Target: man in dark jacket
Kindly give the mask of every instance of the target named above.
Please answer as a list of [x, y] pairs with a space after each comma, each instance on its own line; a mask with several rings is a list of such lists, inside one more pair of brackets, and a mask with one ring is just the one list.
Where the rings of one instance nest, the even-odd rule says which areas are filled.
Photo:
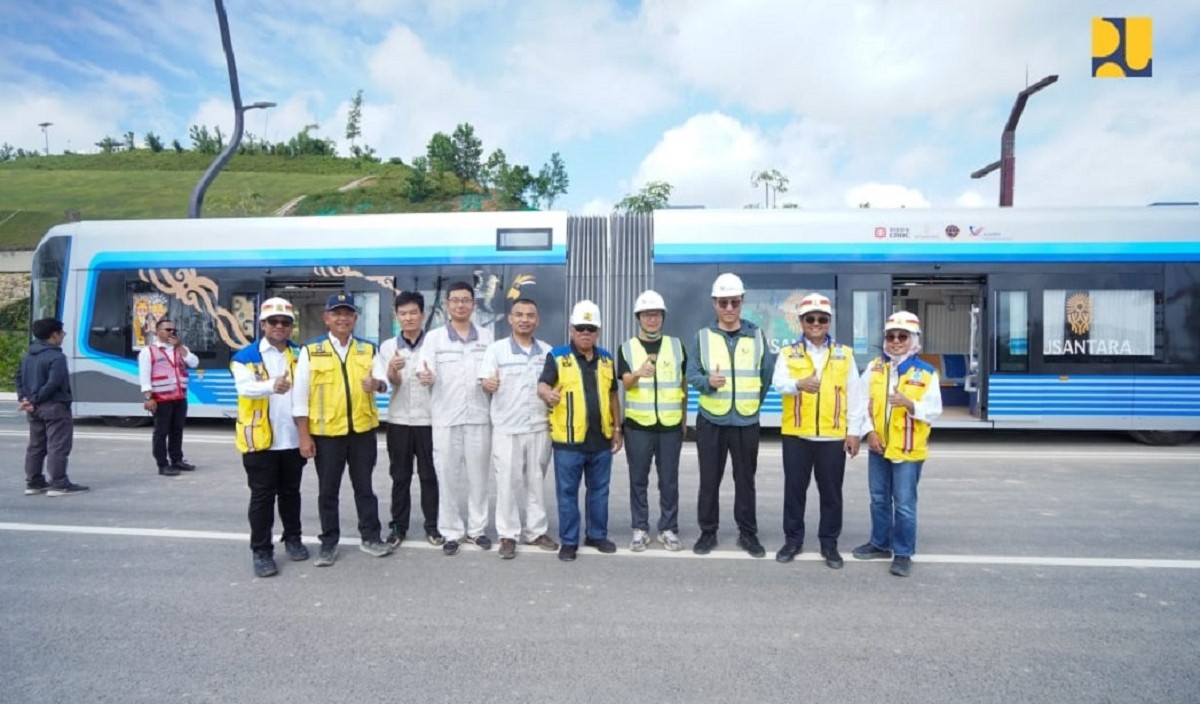
[[[72, 399], [65, 356], [61, 348], [65, 334], [62, 321], [52, 318], [36, 320], [31, 327], [36, 340], [20, 361], [15, 380], [20, 410], [29, 415], [30, 435], [25, 464], [26, 480], [26, 495], [68, 496], [88, 491], [88, 487], [71, 483], [67, 474], [67, 463], [73, 441]], [[50, 477], [49, 483], [43, 473], [43, 464]]]

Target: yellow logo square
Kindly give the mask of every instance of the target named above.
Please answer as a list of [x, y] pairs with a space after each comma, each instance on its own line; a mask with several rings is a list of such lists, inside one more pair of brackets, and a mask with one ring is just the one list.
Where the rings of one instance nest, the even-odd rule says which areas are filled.
[[1104, 78], [1151, 77], [1153, 68], [1152, 51], [1152, 19], [1148, 17], [1119, 17], [1115, 18], [1093, 17], [1092, 22], [1092, 76]]

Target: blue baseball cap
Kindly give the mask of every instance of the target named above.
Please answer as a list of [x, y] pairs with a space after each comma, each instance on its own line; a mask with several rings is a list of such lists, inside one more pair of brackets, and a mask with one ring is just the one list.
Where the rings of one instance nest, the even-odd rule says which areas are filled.
[[331, 311], [340, 308], [348, 308], [354, 310], [357, 314], [358, 310], [351, 295], [345, 292], [339, 292], [329, 296], [326, 302], [325, 311]]

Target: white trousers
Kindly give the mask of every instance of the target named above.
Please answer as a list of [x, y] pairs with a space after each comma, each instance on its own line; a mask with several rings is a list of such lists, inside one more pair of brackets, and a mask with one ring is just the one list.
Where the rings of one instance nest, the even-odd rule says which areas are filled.
[[[548, 430], [517, 434], [494, 433], [492, 437], [492, 461], [497, 477], [496, 529], [499, 538], [530, 541], [549, 532], [544, 497], [544, 480], [551, 457], [551, 443]], [[521, 512], [525, 514], [524, 531], [521, 520]]]
[[[460, 541], [465, 534], [474, 537], [484, 536], [488, 522], [488, 465], [490, 457], [491, 426], [486, 423], [445, 427], [433, 426], [432, 432], [434, 464], [438, 482], [439, 498], [438, 529], [447, 541]], [[464, 527], [462, 508], [465, 499], [468, 519]]]

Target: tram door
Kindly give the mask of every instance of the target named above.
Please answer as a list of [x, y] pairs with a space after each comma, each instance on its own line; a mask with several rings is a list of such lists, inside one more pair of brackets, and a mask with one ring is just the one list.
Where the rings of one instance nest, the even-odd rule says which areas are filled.
[[883, 274], [851, 274], [837, 276], [837, 307], [835, 339], [852, 346], [856, 362], [861, 372], [869, 361], [880, 354], [882, 348], [884, 320], [892, 312], [892, 276]]

